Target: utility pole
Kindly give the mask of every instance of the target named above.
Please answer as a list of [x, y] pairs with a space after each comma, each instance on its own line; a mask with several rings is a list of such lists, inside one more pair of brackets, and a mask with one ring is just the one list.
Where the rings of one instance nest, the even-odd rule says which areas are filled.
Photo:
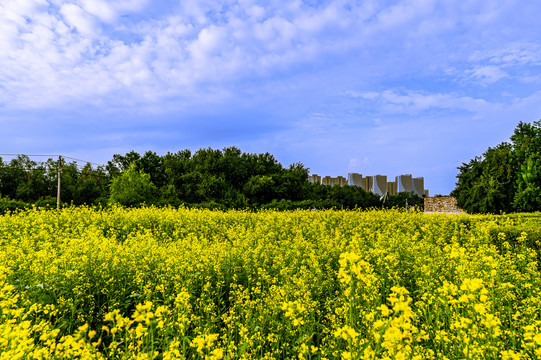
[[58, 163], [58, 176], [57, 195], [57, 209], [59, 209], [60, 205], [60, 198], [61, 180], [61, 165], [62, 167], [61, 160], [62, 160], [61, 156], [59, 156]]

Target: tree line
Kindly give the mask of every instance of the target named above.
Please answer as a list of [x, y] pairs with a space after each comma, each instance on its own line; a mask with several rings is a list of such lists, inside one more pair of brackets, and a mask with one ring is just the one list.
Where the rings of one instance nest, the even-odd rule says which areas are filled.
[[459, 167], [455, 189], [450, 194], [457, 198], [457, 205], [468, 212], [473, 213], [526, 212], [541, 211], [541, 120], [533, 123], [519, 123], [510, 138], [510, 142], [503, 142], [495, 147], [491, 147], [485, 152]]
[[[121, 155], [116, 154], [103, 166], [92, 167], [89, 163], [83, 166], [74, 161], [61, 163], [61, 199], [64, 204], [106, 205], [116, 203], [127, 206], [139, 206], [143, 204], [161, 206], [192, 206], [223, 209], [234, 208], [274, 208], [284, 210], [298, 208], [366, 208], [382, 206], [380, 197], [355, 186], [328, 186], [308, 182], [309, 169], [299, 162], [284, 167], [269, 153], [256, 154], [244, 153], [236, 147], [229, 147], [222, 150], [206, 148], [195, 151], [183, 150], [161, 156], [151, 151], [140, 154], [134, 151]], [[0, 209], [16, 208], [31, 204], [39, 206], [56, 206], [56, 198], [58, 174], [58, 160], [51, 158], [39, 164], [23, 154], [7, 162], [0, 159]], [[422, 199], [412, 193], [390, 196], [384, 206], [405, 206], [406, 200], [410, 206], [422, 206]]]

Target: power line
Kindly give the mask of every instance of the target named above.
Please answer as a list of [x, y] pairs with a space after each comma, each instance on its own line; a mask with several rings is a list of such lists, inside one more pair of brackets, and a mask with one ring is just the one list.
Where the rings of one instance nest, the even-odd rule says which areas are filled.
[[52, 157], [58, 157], [63, 155], [52, 155], [34, 154], [0, 154], [0, 156], [19, 156], [19, 155], [31, 157], [29, 156], [35, 156]]
[[[27, 172], [37, 171], [41, 171], [45, 173], [52, 173], [56, 171], [57, 167], [51, 168], [46, 168], [42, 166], [38, 166], [34, 167], [18, 167], [15, 169], [7, 169], [7, 171], [19, 170]], [[80, 177], [89, 176], [105, 178], [109, 177], [105, 174], [96, 173], [96, 169], [92, 169], [92, 172], [86, 173], [80, 173]], [[85, 168], [78, 165], [77, 170], [81, 171]], [[63, 166], [61, 167], [64, 173], [66, 169], [65, 165], [61, 165]]]
[[22, 156], [33, 157], [37, 156], [42, 157], [61, 157], [65, 159], [69, 159], [71, 160], [83, 162], [98, 166], [105, 166], [105, 165], [92, 162], [67, 156], [59, 155], [55, 155], [37, 154], [0, 154], [0, 156], [17, 156], [21, 155]]
[[[86, 163], [87, 164], [95, 165], [99, 167], [103, 167], [103, 165], [87, 161], [80, 159], [73, 158], [68, 156], [56, 155], [46, 155], [38, 154], [40, 155], [20, 154], [0, 154], [0, 156], [19, 156], [19, 155], [28, 157], [33, 156], [46, 156], [50, 157], [55, 156], [62, 157], [62, 159], [69, 159], [75, 161], [70, 163], [62, 162], [61, 167], [62, 169], [66, 169], [66, 167], [74, 167], [80, 171], [85, 170], [86, 165], [81, 165], [76, 162], [77, 161]], [[48, 172], [52, 170], [51, 166], [56, 169], [58, 166], [58, 161], [51, 158], [49, 160], [54, 162], [38, 161], [30, 160], [32, 164], [31, 167], [26, 166], [22, 167], [17, 167], [17, 169], [25, 171], [29, 171], [40, 170]], [[87, 173], [83, 176], [106, 177], [108, 175], [95, 173], [98, 169], [91, 168], [92, 173]]]
[[31, 168], [25, 167], [21, 167], [23, 168], [17, 168], [16, 170], [30, 171], [39, 170], [47, 171], [49, 169], [46, 169], [38, 167]]
[[103, 164], [99, 164], [84, 160], [74, 158], [66, 156], [62, 156], [63, 158], [77, 161], [85, 162], [93, 165], [100, 166], [104, 166]]

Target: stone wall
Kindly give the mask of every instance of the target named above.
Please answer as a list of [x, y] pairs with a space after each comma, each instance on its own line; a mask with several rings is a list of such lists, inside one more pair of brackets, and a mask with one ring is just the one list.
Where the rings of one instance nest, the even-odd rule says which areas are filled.
[[467, 213], [463, 210], [457, 207], [456, 197], [444, 196], [442, 197], [424, 197], [424, 211], [427, 212], [455, 213]]

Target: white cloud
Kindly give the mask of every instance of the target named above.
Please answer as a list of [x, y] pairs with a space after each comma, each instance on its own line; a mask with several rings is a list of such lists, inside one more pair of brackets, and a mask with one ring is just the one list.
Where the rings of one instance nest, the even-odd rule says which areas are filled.
[[454, 80], [462, 84], [485, 85], [492, 85], [503, 79], [507, 79], [517, 81], [524, 83], [539, 82], [540, 78], [537, 69], [541, 64], [541, 47], [536, 43], [525, 41], [507, 43], [496, 48], [492, 48], [477, 50], [468, 56], [466, 61], [460, 64], [458, 68], [452, 67], [445, 70], [445, 74]]
[[[365, 157], [361, 158], [357, 157], [352, 157], [354, 158], [350, 158], [348, 163], [347, 170], [350, 172], [357, 172], [364, 167], [368, 165], [370, 161], [369, 157]], [[364, 174], [365, 177], [368, 174]]]
[[489, 103], [483, 99], [477, 99], [466, 96], [460, 96], [452, 94], [423, 94], [418, 92], [410, 91], [402, 93], [392, 90], [387, 90], [380, 92], [371, 91], [363, 92], [347, 91], [345, 95], [356, 98], [367, 100], [375, 106], [381, 111], [389, 113], [402, 113], [407, 114], [416, 113], [432, 109], [466, 110], [472, 112], [478, 112], [498, 105]]
[[502, 51], [496, 53], [490, 57], [490, 62], [498, 64], [513, 65], [541, 65], [541, 47], [536, 43], [520, 43], [518, 44], [514, 44], [509, 48]]
[[336, 3], [332, 3], [321, 11], [310, 13], [306, 15], [302, 15], [297, 19], [296, 23], [299, 29], [313, 34], [318, 33], [325, 29], [327, 27], [345, 27], [350, 23], [352, 19], [348, 17]]
[[506, 72], [502, 71], [498, 66], [488, 65], [486, 66], [478, 66], [472, 70], [468, 71], [472, 77], [481, 81], [488, 84], [492, 84], [500, 80], [509, 76]]
[[[297, 66], [307, 65], [312, 66], [338, 61], [351, 61], [357, 55], [362, 63], [403, 57], [402, 46], [423, 50], [421, 41], [425, 36], [431, 41], [440, 23], [445, 31], [453, 28], [462, 11], [474, 9], [485, 12], [490, 8], [475, 0], [455, 9], [451, 3], [437, 3], [432, 0], [398, 0], [388, 7], [375, 0], [357, 2], [345, 0], [320, 3], [312, 6], [300, 1], [289, 2], [246, 0], [239, 1], [187, 0], [171, 6], [170, 13], [158, 18], [144, 18], [144, 10], [154, 4], [147, 0], [54, 0], [54, 7], [44, 0], [8, 0], [0, 5], [0, 77], [12, 107], [39, 107], [77, 101], [95, 102], [100, 97], [121, 97], [121, 101], [136, 103], [178, 97], [187, 101], [196, 94], [226, 94], [235, 84], [278, 76]], [[539, 61], [539, 49], [518, 47], [501, 53], [493, 53], [488, 60], [469, 60], [467, 74], [473, 79], [493, 84], [507, 75], [507, 64]], [[435, 106], [439, 95], [404, 94], [373, 94], [396, 108], [417, 111]], [[439, 60], [447, 61], [446, 55], [431, 55], [436, 65]], [[121, 15], [131, 12], [141, 12], [135, 20]], [[492, 19], [498, 14], [496, 6], [490, 14]], [[390, 62], [399, 69], [403, 64]]]
[[273, 17], [266, 20], [262, 23], [255, 24], [254, 31], [255, 39], [268, 49], [271, 53], [280, 52], [291, 47], [293, 39], [296, 39], [296, 27], [289, 21], [280, 17]]
[[1, 3], [0, 7], [5, 18], [10, 19], [20, 24], [24, 24], [26, 22], [24, 17], [28, 18], [32, 18], [41, 11], [46, 8], [48, 4], [46, 0], [6, 0]]
[[80, 7], [74, 4], [69, 3], [61, 6], [60, 12], [66, 21], [68, 25], [75, 29], [82, 35], [90, 38], [94, 38], [97, 35], [98, 25], [93, 17], [89, 13], [85, 11]]
[[397, 28], [416, 19], [424, 17], [432, 12], [435, 2], [434, 0], [413, 0], [409, 1], [402, 1], [395, 5], [389, 7], [380, 12], [377, 18], [379, 27], [386, 28]]
[[223, 48], [227, 47], [227, 36], [226, 29], [212, 25], [207, 28], [202, 29], [199, 33], [196, 41], [190, 44], [189, 48], [194, 58], [199, 61], [207, 58], [208, 57], [213, 57], [219, 54]]
[[99, 0], [82, 0], [82, 6], [85, 11], [97, 17], [101, 21], [110, 23], [116, 20], [117, 14], [113, 8], [113, 3], [111, 3]]
[[255, 21], [259, 21], [264, 17], [266, 12], [264, 8], [264, 7], [258, 5], [252, 4], [247, 4], [247, 5], [244, 10], [247, 15]]
[[149, 0], [110, 0], [106, 1], [102, 0], [82, 0], [81, 2], [82, 8], [102, 21], [108, 23], [112, 23], [117, 20], [118, 17], [124, 13], [141, 11], [147, 4]]
[[228, 20], [224, 19], [225, 11], [232, 2], [231, 0], [222, 1], [210, 0], [184, 0], [180, 2], [180, 13], [185, 20], [189, 22], [194, 23], [200, 26], [204, 26], [212, 22], [221, 23]]

